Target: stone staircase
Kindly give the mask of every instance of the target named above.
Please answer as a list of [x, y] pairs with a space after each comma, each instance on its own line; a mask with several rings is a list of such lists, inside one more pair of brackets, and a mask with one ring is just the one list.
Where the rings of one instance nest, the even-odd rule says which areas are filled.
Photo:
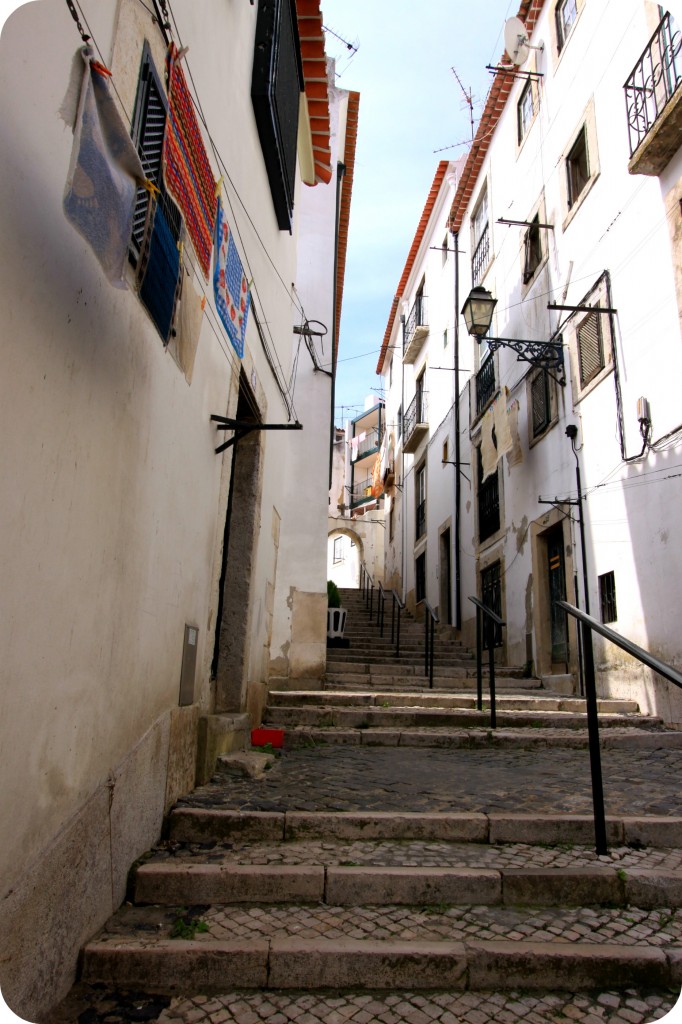
[[540, 682], [502, 673], [496, 730], [475, 706], [475, 667], [469, 653], [444, 633], [439, 645], [434, 689], [423, 674], [422, 626], [404, 623], [400, 660], [353, 614], [348, 616], [349, 648], [330, 651], [327, 676], [316, 691], [271, 692], [265, 725], [285, 731], [285, 751], [225, 756], [212, 780], [171, 810], [164, 839], [131, 869], [128, 901], [82, 951], [81, 980], [71, 996], [43, 1024], [74, 1024], [104, 994], [133, 992], [138, 1009], [146, 1001], [159, 1024], [345, 1024], [483, 1024], [571, 1020], [578, 1024], [645, 1024], [673, 1007], [682, 984], [682, 808], [676, 790], [682, 762], [682, 734], [641, 713], [633, 702], [600, 701], [609, 854], [594, 853], [583, 701], [544, 690]]

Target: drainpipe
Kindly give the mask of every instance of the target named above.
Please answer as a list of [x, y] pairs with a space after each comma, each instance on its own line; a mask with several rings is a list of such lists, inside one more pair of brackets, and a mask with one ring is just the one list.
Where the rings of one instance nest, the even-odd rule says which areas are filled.
[[341, 191], [346, 168], [344, 163], [338, 160], [337, 165], [336, 198], [333, 285], [332, 332], [332, 373], [331, 396], [330, 424], [329, 463], [329, 477], [328, 490], [331, 490], [332, 482], [333, 459], [335, 428], [335, 387], [337, 363], [337, 319], [336, 312], [338, 288], [337, 280], [338, 272], [338, 250]]
[[405, 338], [406, 324], [405, 315], [401, 314], [400, 320], [402, 327], [401, 336], [402, 346], [400, 354], [401, 374], [401, 484], [402, 488], [401, 495], [401, 530], [402, 534], [401, 555], [401, 573], [402, 591], [401, 598], [404, 603], [406, 599], [406, 493], [404, 449], [404, 424], [405, 418], [404, 395], [404, 363], [402, 358], [405, 348]]
[[461, 455], [460, 446], [460, 408], [459, 404], [460, 382], [459, 321], [459, 257], [458, 232], [452, 231], [455, 253], [455, 277], [454, 344], [455, 434], [455, 538], [455, 628], [461, 630], [462, 625], [461, 610], [461, 576], [460, 572], [461, 536], [461, 480], [460, 459]]

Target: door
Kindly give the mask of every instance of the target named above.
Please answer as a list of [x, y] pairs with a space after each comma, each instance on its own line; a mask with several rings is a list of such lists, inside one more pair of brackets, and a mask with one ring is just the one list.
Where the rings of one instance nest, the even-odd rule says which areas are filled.
[[440, 619], [447, 624], [452, 624], [451, 595], [452, 591], [451, 568], [451, 535], [449, 527], [440, 534]]
[[565, 600], [566, 593], [563, 530], [560, 525], [549, 533], [547, 543], [548, 571], [550, 606], [551, 648], [551, 660], [553, 664], [562, 663], [567, 666], [568, 662], [568, 643], [567, 616], [565, 612], [556, 606], [556, 600]]

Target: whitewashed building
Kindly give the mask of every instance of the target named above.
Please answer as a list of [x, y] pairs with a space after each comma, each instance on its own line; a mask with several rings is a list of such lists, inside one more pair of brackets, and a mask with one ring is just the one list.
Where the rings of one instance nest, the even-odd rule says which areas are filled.
[[[464, 640], [474, 643], [474, 608], [467, 597], [483, 597], [507, 622], [499, 637], [501, 660], [577, 690], [579, 675], [576, 629], [553, 604], [562, 595], [663, 660], [679, 667], [682, 655], [676, 621], [682, 564], [680, 543], [682, 416], [678, 383], [682, 366], [680, 327], [682, 264], [680, 243], [682, 64], [679, 30], [663, 8], [643, 0], [527, 0], [518, 11], [529, 44], [515, 56], [503, 55], [445, 222], [432, 221], [398, 297], [408, 325], [427, 257], [448, 230], [455, 253], [452, 369], [458, 363], [464, 386], [451, 412], [433, 368], [441, 358], [443, 327], [432, 318], [420, 352], [405, 375], [404, 410], [425, 366], [429, 406], [403, 480], [406, 524], [393, 533], [389, 564], [406, 589], [461, 627]], [[602, 693], [634, 696], [644, 708], [679, 723], [682, 705], [671, 688], [606, 641], [595, 640]], [[488, 338], [506, 340], [472, 344], [461, 311], [473, 287], [485, 289], [496, 302]], [[395, 302], [378, 370], [386, 377], [389, 347], [395, 360], [401, 354]], [[553, 343], [552, 358], [542, 367], [517, 356], [537, 356], [539, 348], [524, 343]], [[448, 501], [457, 526], [452, 549], [441, 543]], [[444, 477], [448, 461], [460, 461], [458, 494]], [[585, 560], [580, 551], [578, 469], [585, 531]], [[419, 538], [409, 519], [422, 515], [425, 533]], [[393, 416], [397, 398], [387, 400], [388, 420]], [[450, 612], [443, 596], [449, 572]], [[435, 279], [427, 268], [425, 295]]]
[[[332, 391], [330, 358], [295, 331], [317, 319], [336, 338], [343, 271], [337, 226], [351, 199], [339, 170], [346, 156], [348, 95], [328, 86], [319, 0], [231, 4], [185, 0], [81, 0], [79, 26], [66, 3], [25, 3], [5, 23], [0, 44], [0, 213], [5, 249], [1, 291], [5, 322], [0, 412], [3, 439], [0, 742], [3, 766], [0, 871], [5, 926], [0, 944], [0, 987], [10, 1007], [32, 1020], [66, 992], [75, 978], [77, 950], [123, 900], [129, 865], [158, 838], [165, 810], [211, 770], [217, 753], [245, 740], [260, 714], [269, 683], [323, 672], [326, 646], [326, 502]], [[232, 254], [214, 293], [213, 231], [216, 190], [243, 273], [246, 316], [230, 280]], [[175, 165], [176, 186], [199, 174], [180, 217], [162, 147], [171, 127], [187, 145], [193, 169]], [[83, 60], [84, 35], [96, 64]], [[168, 68], [176, 91], [169, 102]]]

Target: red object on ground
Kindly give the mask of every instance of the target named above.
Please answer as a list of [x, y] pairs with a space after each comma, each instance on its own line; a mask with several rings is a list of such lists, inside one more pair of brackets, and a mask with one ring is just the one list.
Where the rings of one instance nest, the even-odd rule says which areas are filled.
[[251, 742], [252, 746], [263, 746], [269, 743], [274, 748], [282, 748], [284, 739], [284, 729], [279, 729], [258, 728], [251, 731]]

